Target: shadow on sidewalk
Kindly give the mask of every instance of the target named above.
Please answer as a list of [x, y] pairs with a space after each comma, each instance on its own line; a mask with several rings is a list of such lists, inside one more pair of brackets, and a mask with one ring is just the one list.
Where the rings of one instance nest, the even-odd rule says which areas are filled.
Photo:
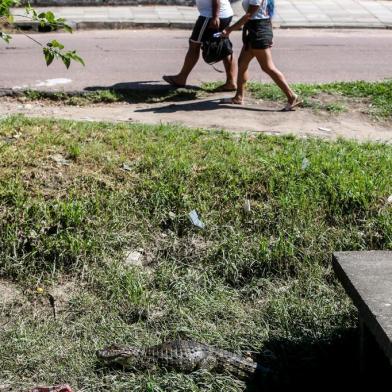
[[281, 110], [275, 109], [267, 109], [253, 106], [224, 104], [220, 103], [220, 100], [215, 99], [213, 100], [209, 100], [199, 101], [187, 103], [180, 103], [178, 104], [174, 103], [164, 106], [140, 109], [134, 111], [144, 113], [148, 112], [157, 113], [173, 113], [181, 111], [187, 112], [198, 111], [209, 111], [221, 109], [231, 109], [251, 111], [260, 112], [281, 112]]
[[[122, 91], [120, 92], [129, 91], [133, 91], [137, 90], [144, 91], [172, 91], [178, 89], [178, 88], [172, 86], [161, 80], [149, 80], [145, 81], [125, 82], [118, 83], [110, 86], [90, 86], [85, 88], [86, 91], [97, 91], [101, 90]], [[199, 86], [187, 85], [187, 86], [180, 88], [186, 90], [202, 90]]]

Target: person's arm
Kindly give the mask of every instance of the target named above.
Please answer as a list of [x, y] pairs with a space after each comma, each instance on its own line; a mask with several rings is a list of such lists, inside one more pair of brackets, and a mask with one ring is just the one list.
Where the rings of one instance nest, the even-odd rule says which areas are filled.
[[222, 36], [223, 36], [227, 37], [232, 31], [241, 29], [244, 24], [251, 19], [252, 16], [259, 10], [260, 6], [261, 5], [249, 5], [248, 9], [245, 15], [239, 19], [236, 23], [227, 28], [222, 32]]
[[219, 29], [220, 21], [219, 17], [220, 7], [220, 0], [212, 0], [212, 18], [209, 24], [209, 26], [210, 28], [218, 30]]

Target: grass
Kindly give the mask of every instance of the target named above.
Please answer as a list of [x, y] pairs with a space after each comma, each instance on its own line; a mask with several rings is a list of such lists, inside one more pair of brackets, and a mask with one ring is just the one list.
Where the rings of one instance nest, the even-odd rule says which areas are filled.
[[[364, 81], [346, 82], [338, 82], [322, 84], [305, 84], [301, 83], [292, 85], [293, 89], [300, 95], [305, 107], [328, 111], [335, 113], [349, 110], [351, 103], [361, 103], [364, 107], [364, 112], [380, 119], [392, 119], [392, 80], [388, 80], [381, 82], [368, 82]], [[283, 98], [281, 91], [273, 84], [269, 83], [265, 84], [256, 82], [252, 82], [248, 84], [248, 89], [252, 96], [258, 99], [277, 101]], [[214, 88], [217, 84], [213, 83], [206, 86], [207, 90]]]
[[[374, 118], [387, 120], [392, 118], [392, 80], [380, 82], [367, 82], [363, 81], [347, 82], [338, 82], [323, 84], [292, 84], [293, 89], [301, 96], [304, 107], [335, 113], [349, 112], [350, 107], [360, 105], [362, 111]], [[48, 100], [68, 105], [76, 105], [80, 106], [99, 103], [127, 102], [132, 103], [154, 103], [172, 101], [185, 101], [205, 97], [221, 84], [217, 82], [203, 83], [201, 88], [188, 88], [174, 89], [167, 87], [145, 90], [104, 90], [69, 93], [51, 92], [28, 90], [23, 93], [24, 100]], [[284, 101], [284, 96], [276, 85], [269, 83], [249, 82], [248, 91], [253, 98], [274, 101]]]
[[[75, 389], [97, 391], [243, 391], [250, 387], [227, 375], [213, 375], [202, 370], [189, 375], [162, 371], [138, 372], [111, 371], [97, 365], [94, 350], [111, 343], [144, 346], [181, 336], [191, 338], [239, 353], [250, 349], [263, 362], [272, 367], [277, 375], [276, 388], [302, 387], [325, 376], [325, 369], [333, 361], [335, 378], [324, 381], [332, 383], [342, 375], [349, 379], [355, 342], [356, 313], [331, 270], [331, 253], [340, 250], [392, 249], [392, 209], [386, 200], [391, 193], [392, 146], [382, 144], [359, 144], [348, 141], [327, 142], [313, 139], [240, 135], [163, 125], [155, 126], [45, 120], [11, 117], [0, 121], [0, 285], [12, 286], [15, 294], [5, 307], [0, 304], [0, 355], [2, 359], [0, 382], [23, 389], [38, 384], [70, 383]], [[127, 252], [135, 250], [142, 254], [144, 267], [130, 266], [124, 263]], [[195, 208], [207, 227], [201, 231], [190, 224], [187, 215]], [[46, 295], [52, 292], [58, 304], [58, 317], [54, 320]], [[242, 207], [245, 199], [251, 200], [251, 214], [246, 214]], [[58, 163], [52, 157], [60, 153], [67, 164]], [[36, 293], [37, 286], [45, 289], [43, 294]]]

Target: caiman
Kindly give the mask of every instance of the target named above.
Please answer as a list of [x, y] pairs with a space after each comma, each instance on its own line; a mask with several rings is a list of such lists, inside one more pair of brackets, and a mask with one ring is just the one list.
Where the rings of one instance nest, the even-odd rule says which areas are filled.
[[158, 367], [176, 371], [189, 373], [199, 369], [204, 369], [211, 372], [224, 373], [229, 373], [238, 378], [244, 380], [252, 378], [259, 374], [269, 373], [269, 370], [250, 358], [240, 356], [230, 352], [212, 347], [208, 345], [188, 340], [175, 340], [158, 345], [146, 348], [124, 348], [114, 345], [108, 347], [102, 350], [97, 350], [97, 357], [104, 363], [108, 365], [119, 365], [125, 368], [137, 370]]

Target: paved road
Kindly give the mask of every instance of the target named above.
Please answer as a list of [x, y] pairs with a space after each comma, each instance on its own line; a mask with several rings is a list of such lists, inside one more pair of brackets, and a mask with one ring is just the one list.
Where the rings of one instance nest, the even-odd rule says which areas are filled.
[[[160, 83], [160, 76], [165, 73], [174, 73], [182, 62], [187, 46], [187, 39], [189, 32], [182, 30], [144, 30], [106, 31], [105, 30], [77, 32], [72, 35], [64, 34], [34, 35], [35, 39], [45, 42], [55, 38], [60, 40], [70, 49], [76, 49], [86, 61], [86, 68], [74, 63], [68, 71], [60, 63], [46, 68], [39, 47], [27, 38], [21, 35], [15, 36], [8, 46], [0, 44], [0, 88], [22, 88], [75, 90], [100, 86], [109, 87], [123, 83], [136, 87], [141, 87], [151, 83]], [[381, 80], [385, 78], [392, 78], [392, 53], [390, 46], [392, 31], [382, 30], [275, 30], [274, 57], [277, 65], [284, 71], [291, 82], [325, 82], [337, 80]], [[190, 80], [191, 84], [198, 84], [202, 81], [220, 80], [222, 76], [200, 60]], [[251, 80], [268, 81], [267, 77], [260, 72], [257, 64], [253, 63], [251, 67]], [[237, 54], [240, 47], [240, 32], [232, 34]]]

